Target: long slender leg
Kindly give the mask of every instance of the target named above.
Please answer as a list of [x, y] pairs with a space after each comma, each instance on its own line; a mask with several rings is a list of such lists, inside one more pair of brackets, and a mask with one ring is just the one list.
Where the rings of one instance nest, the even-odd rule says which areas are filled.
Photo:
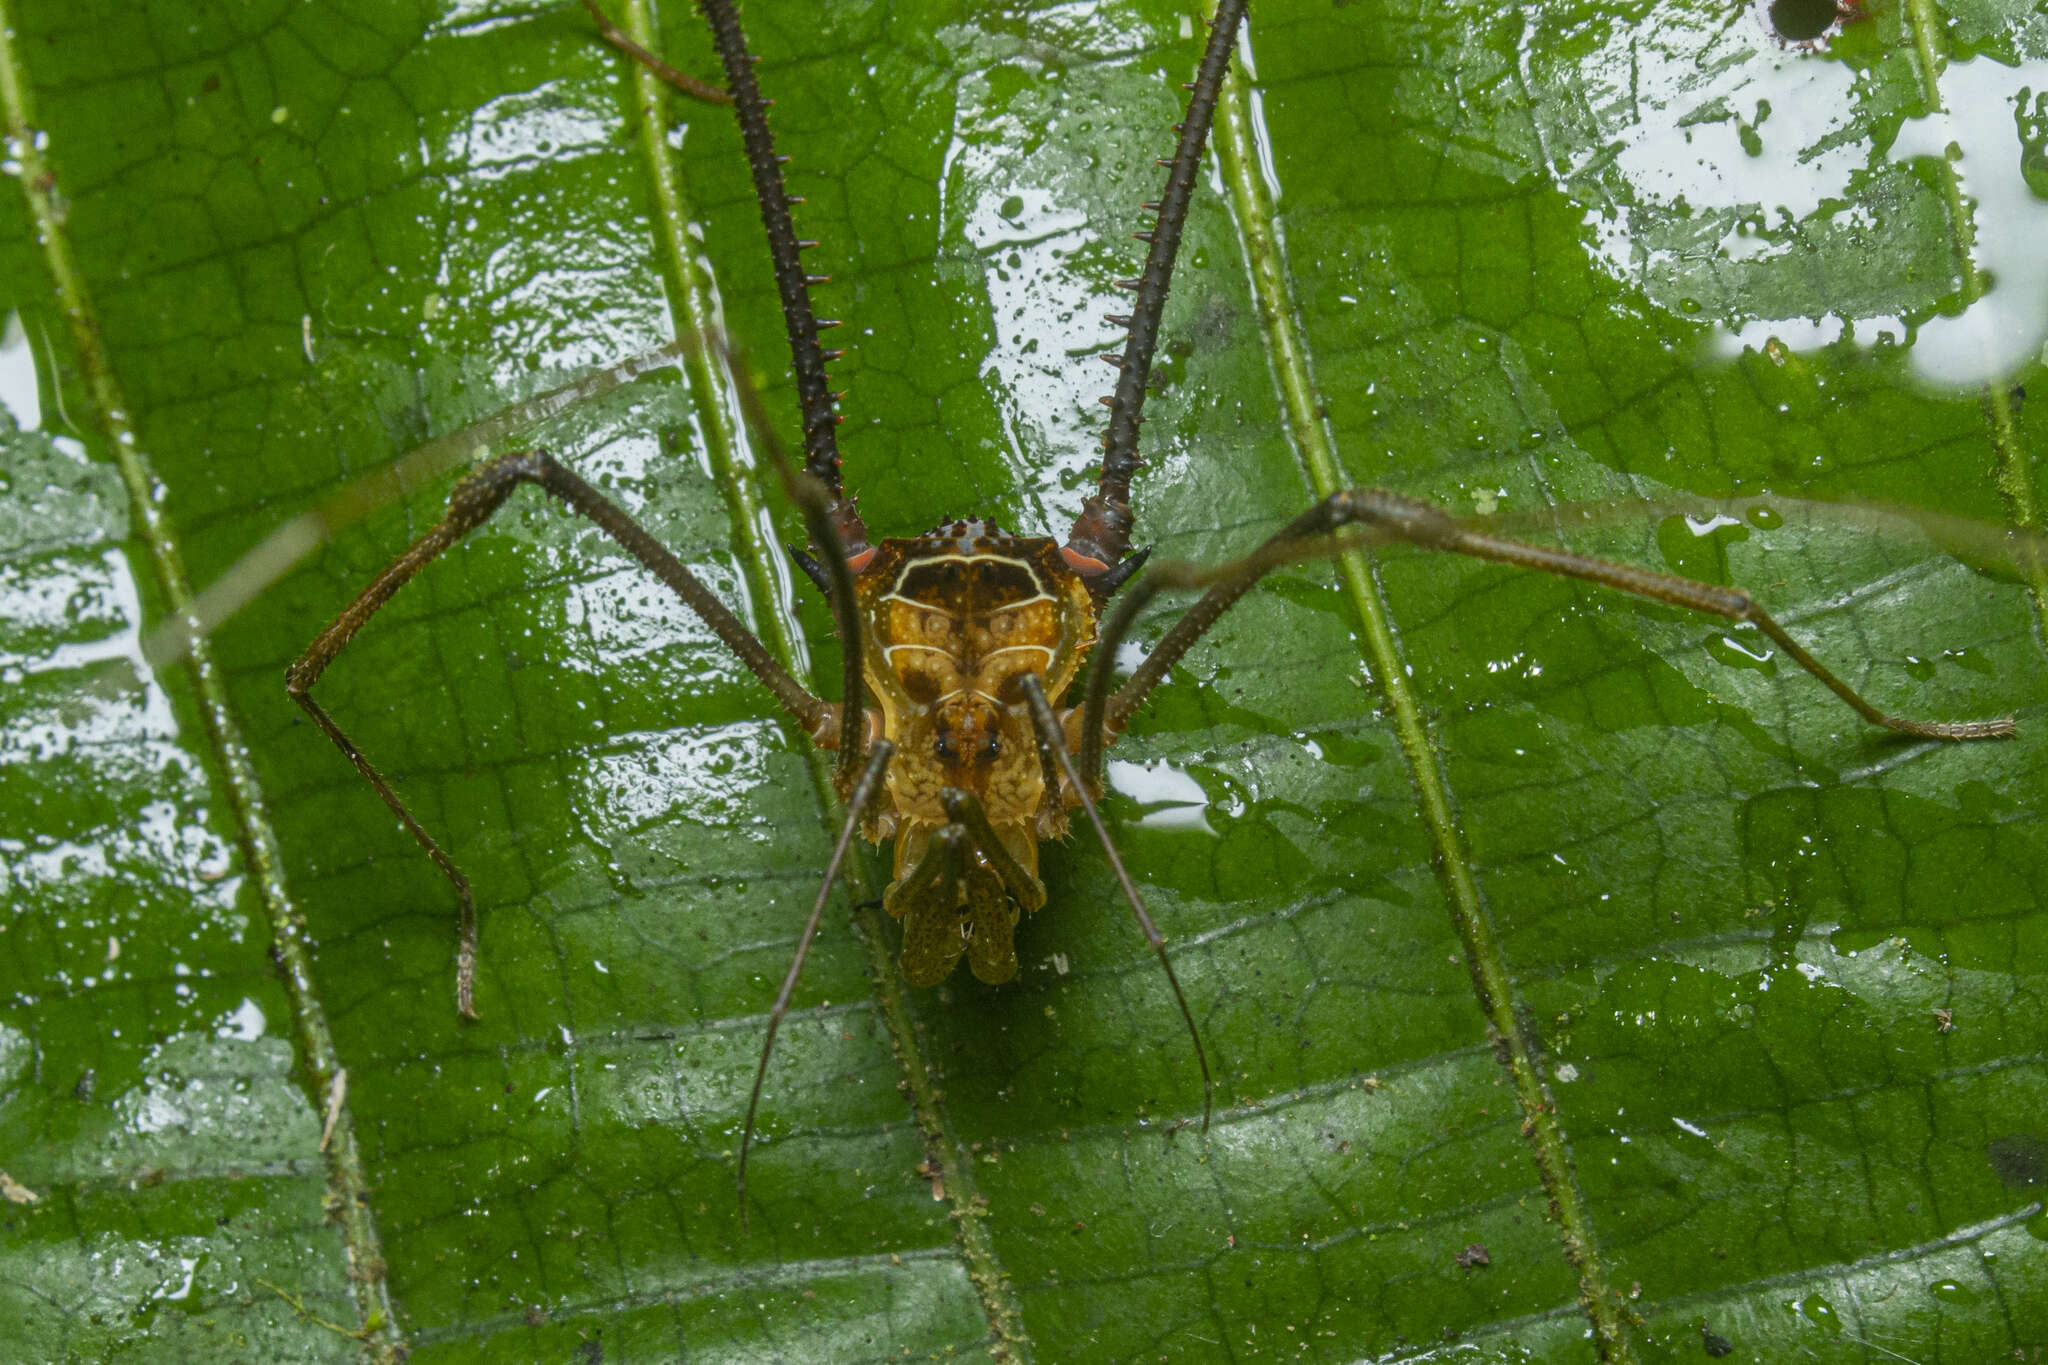
[[454, 885], [461, 908], [457, 975], [458, 1009], [472, 1019], [477, 929], [470, 883], [412, 815], [387, 781], [310, 695], [310, 689], [358, 631], [415, 574], [497, 511], [520, 483], [532, 483], [597, 524], [677, 593], [821, 743], [837, 736], [837, 709], [809, 693], [774, 660], [755, 636], [696, 576], [615, 504], [544, 452], [511, 452], [485, 464], [461, 482], [451, 496], [447, 513], [356, 597], [287, 670], [286, 691], [338, 747]]
[[[1159, 163], [1169, 168], [1167, 184], [1160, 200], [1142, 206], [1158, 216], [1152, 231], [1133, 234], [1150, 245], [1140, 277], [1116, 283], [1136, 293], [1132, 314], [1109, 319], [1129, 329], [1122, 355], [1104, 357], [1120, 371], [1113, 397], [1104, 400], [1111, 408], [1097, 492], [1086, 500], [1065, 545], [1070, 555], [1101, 564], [1097, 574], [1113, 574], [1128, 550], [1133, 517], [1128, 504], [1131, 477], [1140, 466], [1137, 451], [1138, 433], [1158, 331], [1204, 145], [1247, 0], [1220, 0], [1191, 93], [1173, 158]], [[1098, 578], [1098, 592], [1105, 594], [1121, 577], [1105, 582]]]
[[767, 1067], [779, 1026], [787, 1012], [832, 889], [839, 876], [847, 851], [868, 807], [879, 793], [885, 771], [895, 749], [890, 740], [876, 740], [847, 802], [847, 815], [837, 838], [810, 915], [802, 931], [790, 965], [771, 1011], [743, 1126], [737, 1163], [736, 1183], [743, 1226], [746, 1218], [745, 1187], [746, 1165]]
[[1083, 781], [1068, 751], [1065, 733], [1052, 709], [1036, 674], [1020, 674], [1020, 682], [1041, 746], [1053, 754], [1070, 788], [1076, 795], [1095, 832], [1135, 918], [1159, 960], [1191, 1038], [1203, 1078], [1204, 1096], [1203, 1131], [1209, 1124], [1213, 1091], [1212, 1077], [1202, 1041], [1160, 935], [1122, 861], [1087, 785]]
[[203, 640], [344, 528], [413, 487], [463, 466], [493, 444], [505, 444], [566, 407], [594, 399], [701, 346], [702, 338], [692, 335], [676, 339], [517, 402], [431, 440], [340, 489], [312, 509], [276, 527], [203, 590], [185, 613], [170, 617], [151, 630], [142, 642], [142, 654], [154, 669], [162, 670], [179, 661], [197, 640]]
[[[2012, 717], [1962, 722], [1919, 721], [1879, 710], [1800, 646], [1747, 592], [1468, 529], [1436, 505], [1381, 489], [1367, 488], [1336, 492], [1284, 528], [1248, 557], [1210, 572], [1148, 574], [1123, 600], [1104, 628], [1089, 676], [1081, 721], [1082, 771], [1091, 783], [1100, 784], [1103, 736], [1118, 733], [1175, 663], [1258, 580], [1277, 566], [1329, 550], [1321, 541], [1348, 527], [1361, 527], [1369, 539], [1392, 540], [1594, 582], [1627, 593], [1753, 625], [1873, 725], [1907, 735], [1949, 741], [2006, 738], [2016, 733]], [[1187, 586], [1210, 585], [1202, 597], [1177, 621], [1113, 698], [1108, 695], [1108, 668], [1142, 605], [1163, 586]]]

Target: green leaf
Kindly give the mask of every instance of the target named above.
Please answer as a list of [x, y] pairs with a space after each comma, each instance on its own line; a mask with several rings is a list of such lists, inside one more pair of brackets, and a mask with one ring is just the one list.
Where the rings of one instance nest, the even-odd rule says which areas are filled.
[[[7, 893], [0, 1075], [0, 1311], [9, 1359], [873, 1359], [983, 1353], [1042, 1360], [1360, 1359], [1461, 1342], [1490, 1357], [1695, 1358], [1987, 1360], [2048, 1341], [2044, 1007], [2048, 681], [2037, 600], [1992, 531], [1960, 547], [1827, 505], [1875, 500], [1988, 527], [2037, 528], [2042, 215], [2048, 38], [2025, 4], [1868, 9], [1813, 50], [1771, 36], [1786, 8], [1260, 2], [1169, 305], [1135, 509], [1159, 557], [1215, 562], [1251, 547], [1334, 484], [1377, 485], [1517, 521], [1527, 537], [1746, 589], [1877, 705], [1935, 720], [2018, 714], [2016, 741], [1945, 747], [1876, 733], [1751, 629], [1522, 570], [1384, 547], [1358, 569], [1279, 572], [1192, 653], [1112, 755], [1119, 844], [1164, 931], [1217, 1075], [1214, 1121], [1167, 986], [1097, 851], [1078, 837], [1043, 854], [1051, 904], [1019, 927], [1020, 979], [915, 992], [893, 973], [894, 925], [834, 901], [767, 1072], [742, 1226], [733, 1165], [765, 1022], [829, 849], [820, 761], [713, 636], [600, 535], [528, 493], [395, 598], [321, 680], [317, 694], [474, 882], [483, 922], [477, 1024], [454, 1014], [452, 889], [281, 688], [284, 666], [442, 507], [445, 478], [351, 525], [214, 635], [200, 664], [149, 674], [137, 635], [295, 516], [425, 441], [722, 317], [789, 439], [795, 414], [758, 220], [729, 113], [650, 91], [575, 5], [5, 2], [0, 67], [17, 195], [0, 195], [0, 307], [20, 314], [0, 457], [0, 871]], [[843, 450], [870, 527], [901, 536], [964, 514], [1062, 535], [1090, 484], [1112, 326], [1202, 29], [1195, 9], [1158, 0], [1035, 8], [752, 2], [746, 17], [828, 315], [847, 319]], [[763, 489], [725, 390], [694, 366], [666, 370], [541, 423], [530, 436], [620, 501], [828, 690], [838, 655], [826, 611], [777, 551], [799, 521]], [[699, 19], [675, 4], [653, 42], [690, 72], [715, 71]]]

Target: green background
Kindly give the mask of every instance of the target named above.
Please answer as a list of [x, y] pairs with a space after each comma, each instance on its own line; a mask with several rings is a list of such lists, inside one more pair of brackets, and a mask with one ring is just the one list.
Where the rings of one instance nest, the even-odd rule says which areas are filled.
[[[365, 629], [319, 693], [474, 879], [484, 920], [476, 1025], [455, 1019], [450, 889], [282, 691], [284, 665], [439, 508], [446, 478], [352, 525], [215, 635], [205, 669], [139, 670], [137, 628], [167, 614], [177, 567], [207, 584], [276, 526], [423, 441], [673, 336], [698, 277], [790, 430], [777, 309], [729, 114], [644, 93], [576, 5], [462, 0], [7, 0], [8, 78], [39, 136], [9, 145], [0, 286], [41, 372], [41, 429], [6, 431], [0, 504], [0, 1164], [27, 1201], [0, 1205], [0, 1324], [9, 1360], [425, 1360], [1355, 1359], [1444, 1349], [1516, 1359], [1661, 1358], [1993, 1360], [2048, 1345], [2045, 667], [2038, 606], [1987, 530], [1971, 562], [1812, 504], [1854, 498], [2025, 526], [2044, 445], [2038, 357], [1987, 387], [1930, 388], [1918, 353], [1982, 290], [2039, 347], [2019, 240], [2043, 240], [2048, 23], [2023, 0], [1919, 11], [1879, 0], [1824, 52], [1781, 45], [1763, 13], [1730, 5], [1259, 3], [1249, 35], [1257, 82], [1231, 96], [1256, 145], [1205, 170], [1168, 319], [1135, 505], [1161, 556], [1212, 561], [1247, 548], [1317, 496], [1288, 398], [1326, 421], [1342, 480], [1522, 515], [1532, 537], [1746, 587], [1878, 704], [1937, 719], [2017, 713], [2017, 741], [1955, 748], [1880, 736], [1745, 629], [1525, 572], [1386, 549], [1363, 581], [1391, 624], [1392, 666], [1375, 658], [1356, 594], [1321, 564], [1279, 573], [1190, 655], [1123, 743], [1113, 815], [1217, 1068], [1215, 1121], [1157, 966], [1083, 839], [1044, 854], [1051, 904], [1019, 929], [1020, 979], [912, 992], [888, 968], [894, 926], [832, 910], [769, 1071], [742, 1229], [731, 1164], [765, 1017], [825, 858], [828, 820], [806, 745], [711, 635], [597, 535], [527, 494]], [[1062, 534], [1089, 483], [1111, 327], [1201, 30], [1191, 5], [755, 4], [745, 13], [846, 360], [846, 470], [877, 533], [906, 535], [960, 514]], [[546, 423], [532, 436], [625, 504], [745, 614], [835, 662], [826, 613], [777, 556], [797, 527], [730, 440], [730, 393], [673, 368]], [[1992, 81], [2028, 92], [1954, 135], [1958, 158], [1909, 157], [1931, 97], [1955, 104]], [[715, 71], [696, 16], [671, 2], [658, 41], [689, 70]], [[1654, 505], [1677, 494], [1762, 500], [1719, 522]], [[1413, 697], [1424, 762], [1407, 762], [1384, 674]], [[1839, 344], [1763, 344], [1831, 314], [1857, 320]], [[1260, 303], [1278, 307], [1304, 363], [1279, 366]], [[333, 1068], [348, 1079], [323, 1151]]]

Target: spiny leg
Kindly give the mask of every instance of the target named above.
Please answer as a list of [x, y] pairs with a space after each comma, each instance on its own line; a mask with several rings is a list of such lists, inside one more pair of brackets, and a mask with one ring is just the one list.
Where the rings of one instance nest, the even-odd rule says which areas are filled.
[[762, 644], [698, 578], [619, 507], [545, 452], [512, 452], [489, 461], [457, 485], [442, 519], [403, 553], [353, 600], [286, 671], [286, 690], [368, 782], [455, 887], [461, 909], [457, 979], [459, 1012], [474, 1019], [473, 988], [478, 934], [470, 883], [410, 812], [387, 781], [309, 693], [311, 688], [364, 624], [420, 570], [494, 514], [521, 483], [531, 483], [595, 523], [680, 596], [813, 735], [833, 734], [834, 708], [808, 692], [777, 663]]
[[673, 87], [699, 100], [720, 105], [730, 105], [733, 99], [726, 91], [679, 70], [642, 46], [613, 24], [595, 0], [582, 0], [585, 9], [590, 13], [597, 25], [602, 38]]
[[804, 201], [787, 193], [780, 166], [790, 159], [776, 153], [765, 110], [774, 102], [761, 96], [741, 25], [729, 0], [699, 0], [727, 75], [728, 87], [722, 91], [682, 74], [617, 29], [593, 0], [583, 0], [607, 41], [672, 85], [702, 99], [734, 106], [767, 237], [795, 372], [803, 427], [806, 471], [828, 490], [831, 516], [842, 543], [855, 555], [871, 547], [854, 500], [844, 496], [836, 438], [838, 393], [830, 390], [826, 365], [844, 353], [820, 346], [818, 331], [842, 325], [840, 319], [818, 319], [809, 296], [808, 285], [828, 283], [830, 276], [807, 274], [799, 254], [819, 243], [796, 238], [790, 207]]
[[[1438, 506], [1383, 489], [1369, 488], [1336, 492], [1282, 529], [1249, 556], [1210, 572], [1155, 568], [1123, 599], [1104, 628], [1089, 675], [1081, 720], [1082, 770], [1091, 784], [1100, 784], [1103, 738], [1119, 733], [1174, 664], [1257, 581], [1277, 566], [1328, 551], [1327, 538], [1349, 527], [1361, 528], [1368, 539], [1404, 541], [1426, 549], [1450, 552], [1593, 582], [1619, 591], [1755, 626], [1867, 721], [1896, 733], [1951, 742], [2011, 737], [2016, 731], [2012, 717], [1962, 722], [1917, 721], [1880, 710], [1801, 647], [1748, 593], [1595, 557], [1519, 541], [1468, 528]], [[1208, 586], [1208, 590], [1169, 630], [1114, 697], [1108, 695], [1108, 675], [1115, 653], [1144, 604], [1164, 586]]]
[[804, 967], [831, 891], [839, 876], [847, 851], [867, 809], [880, 791], [885, 772], [895, 748], [887, 739], [876, 740], [848, 799], [847, 811], [811, 912], [800, 935], [796, 950], [770, 1014], [744, 1121], [737, 1163], [736, 1184], [743, 1227], [746, 1219], [745, 1184], [746, 1166], [767, 1066], [778, 1031]]
[[818, 330], [840, 325], [839, 320], [817, 319], [808, 291], [809, 285], [829, 282], [830, 276], [807, 274], [800, 253], [818, 243], [796, 238], [789, 207], [803, 200], [788, 195], [781, 168], [789, 158], [776, 153], [767, 120], [768, 101], [761, 95], [740, 23], [730, 0], [699, 0], [727, 75], [727, 86], [738, 120], [768, 243], [793, 361], [804, 436], [805, 468], [829, 493], [831, 518], [847, 553], [858, 555], [869, 549], [867, 531], [853, 500], [844, 495], [836, 437], [838, 393], [830, 391], [826, 365], [843, 353], [820, 346]]
[[1202, 1076], [1204, 1092], [1203, 1131], [1209, 1124], [1213, 1090], [1211, 1074], [1201, 1038], [1165, 949], [1165, 943], [1125, 867], [1090, 792], [1067, 749], [1066, 736], [1045, 695], [1037, 675], [1024, 672], [1019, 679], [1041, 746], [1052, 753], [1070, 789], [1075, 793], [1092, 826], [1134, 916], [1161, 964], [1195, 1049]]
[[1169, 171], [1162, 199], [1140, 206], [1158, 216], [1153, 230], [1132, 235], [1149, 244], [1145, 265], [1138, 279], [1116, 281], [1118, 287], [1136, 292], [1132, 314], [1110, 316], [1110, 322], [1127, 327], [1128, 337], [1121, 355], [1105, 354], [1102, 358], [1120, 371], [1113, 397], [1102, 399], [1111, 409], [1096, 494], [1086, 499], [1065, 546], [1070, 554], [1102, 565], [1095, 571], [1097, 596], [1106, 596], [1129, 572], [1117, 573], [1128, 549], [1134, 520], [1128, 504], [1131, 478], [1140, 466], [1137, 444], [1147, 383], [1182, 232], [1198, 175], [1201, 156], [1247, 0], [1220, 0], [1195, 80], [1186, 87], [1191, 93], [1173, 158], [1159, 162]]
[[[829, 391], [825, 364], [843, 353], [819, 346], [818, 330], [841, 325], [837, 320], [817, 319], [807, 289], [829, 277], [806, 275], [799, 254], [816, 243], [795, 238], [790, 205], [780, 166], [789, 158], [776, 154], [765, 114], [771, 102], [761, 96], [738, 17], [727, 0], [700, 0], [732, 89], [715, 92], [716, 102], [733, 104], [739, 122], [771, 254], [797, 380], [810, 488], [795, 477], [762, 407], [722, 338], [714, 342], [724, 354], [752, 429], [763, 444], [784, 487], [803, 512], [813, 541], [825, 555], [824, 582], [844, 649], [835, 785], [843, 798], [850, 789], [859, 765], [864, 729], [858, 613], [847, 561], [871, 548], [854, 500], [844, 497], [836, 439], [836, 394]], [[594, 0], [582, 0], [607, 40], [665, 80], [693, 94], [701, 94], [700, 83], [675, 71], [614, 27]]]

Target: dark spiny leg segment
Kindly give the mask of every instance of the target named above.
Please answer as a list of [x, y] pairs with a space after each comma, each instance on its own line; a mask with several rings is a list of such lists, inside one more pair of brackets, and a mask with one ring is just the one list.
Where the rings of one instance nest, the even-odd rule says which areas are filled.
[[1143, 271], [1137, 279], [1118, 281], [1118, 287], [1136, 291], [1132, 314], [1110, 319], [1128, 328], [1128, 338], [1120, 357], [1107, 357], [1120, 371], [1114, 395], [1103, 400], [1111, 408], [1097, 493], [1086, 500], [1067, 541], [1068, 551], [1114, 571], [1128, 550], [1133, 518], [1128, 504], [1131, 478], [1140, 466], [1137, 449], [1142, 410], [1161, 319], [1203, 149], [1247, 0], [1220, 0], [1195, 80], [1188, 85], [1191, 95], [1173, 158], [1160, 163], [1170, 169], [1162, 199], [1142, 206], [1158, 215], [1152, 231], [1133, 234], [1150, 245]]
[[[1276, 567], [1344, 547], [1327, 543], [1333, 534], [1352, 527], [1371, 541], [1396, 541], [1592, 582], [1615, 590], [1755, 626], [1871, 724], [1905, 735], [1953, 742], [2011, 737], [2016, 731], [2012, 718], [1962, 722], [1918, 721], [1881, 711], [1813, 657], [1743, 590], [1717, 586], [1625, 564], [1518, 541], [1469, 528], [1433, 504], [1382, 489], [1368, 488], [1337, 492], [1297, 518], [1251, 554], [1213, 570], [1161, 565], [1141, 578], [1105, 623], [1088, 676], [1081, 718], [1081, 770], [1092, 791], [1099, 789], [1104, 739], [1119, 732], [1176, 662], [1262, 577]], [[1207, 591], [1176, 622], [1112, 698], [1107, 682], [1115, 653], [1141, 610], [1158, 591], [1168, 587], [1207, 587]]]
[[[867, 549], [866, 531], [851, 500], [843, 496], [832, 406], [838, 395], [826, 391], [825, 363], [840, 353], [819, 348], [818, 328], [839, 324], [815, 319], [806, 285], [816, 278], [803, 274], [799, 251], [816, 243], [796, 240], [789, 212], [790, 203], [766, 122], [766, 101], [761, 98], [736, 15], [725, 0], [701, 0], [734, 91], [713, 90], [674, 70], [612, 25], [594, 0], [582, 0], [607, 40], [678, 88], [735, 107], [753, 176], [783, 305], [803, 413], [807, 473], [823, 491], [822, 498], [809, 497], [792, 474], [783, 451], [728, 347], [716, 342], [736, 383], [754, 433], [763, 443], [787, 491], [803, 511], [814, 542], [828, 555], [829, 571], [793, 549], [798, 562], [830, 598], [842, 639], [857, 640], [858, 624], [846, 559]], [[832, 728], [812, 727], [812, 738], [840, 751], [835, 779], [842, 796], [850, 789], [861, 760], [863, 724], [859, 650], [848, 647], [839, 714]]]
[[356, 597], [287, 670], [286, 690], [368, 782], [455, 887], [461, 908], [457, 979], [459, 1012], [472, 1019], [477, 926], [469, 881], [408, 810], [388, 782], [309, 693], [312, 687], [365, 623], [418, 572], [496, 512], [521, 483], [533, 483], [604, 530], [683, 599], [813, 735], [830, 730], [834, 709], [808, 692], [779, 665], [751, 632], [695, 575], [621, 509], [544, 452], [512, 452], [492, 460], [465, 478], [451, 494], [447, 513]]
[[797, 239], [790, 214], [790, 199], [780, 169], [786, 159], [776, 153], [767, 120], [767, 102], [761, 95], [736, 12], [728, 0], [699, 0], [727, 74], [727, 88], [736, 112], [768, 242], [791, 350], [802, 418], [806, 471], [829, 491], [833, 524], [848, 553], [857, 555], [869, 548], [867, 532], [853, 501], [844, 495], [836, 437], [835, 393], [830, 391], [826, 363], [840, 354], [820, 347], [819, 328], [839, 325], [835, 320], [818, 321], [807, 290], [811, 283], [826, 283], [830, 277], [805, 273], [800, 251], [814, 244]]

